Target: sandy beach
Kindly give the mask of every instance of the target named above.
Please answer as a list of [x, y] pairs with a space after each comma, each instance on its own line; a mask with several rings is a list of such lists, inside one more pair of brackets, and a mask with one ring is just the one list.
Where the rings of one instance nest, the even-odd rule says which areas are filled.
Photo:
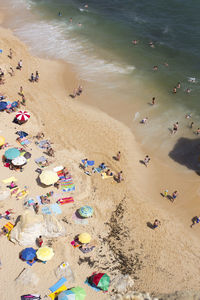
[[[50, 140], [55, 151], [55, 158], [49, 158], [53, 162], [47, 169], [62, 165], [67, 167], [71, 174], [76, 188], [74, 192], [67, 193], [66, 197], [73, 196], [74, 202], [62, 206], [62, 214], [57, 217], [66, 229], [66, 235], [51, 240], [44, 237], [44, 245], [51, 244], [55, 254], [52, 260], [44, 264], [36, 263], [31, 267], [19, 259], [19, 254], [25, 247], [12, 243], [5, 236], [1, 236], [0, 257], [2, 265], [0, 270], [1, 300], [20, 299], [21, 295], [28, 293], [39, 293], [43, 298], [50, 293], [48, 289], [59, 279], [55, 275], [55, 270], [62, 262], [67, 261], [74, 273], [75, 282], [66, 287], [81, 286], [86, 290], [86, 299], [108, 299], [113, 295], [111, 290], [106, 293], [96, 292], [84, 283], [85, 279], [95, 271], [107, 273], [113, 279], [118, 274], [128, 274], [135, 281], [133, 290], [150, 292], [155, 295], [183, 290], [199, 290], [200, 281], [199, 231], [198, 225], [190, 228], [192, 217], [199, 214], [198, 206], [199, 192], [199, 178], [194, 171], [186, 171], [175, 162], [169, 164], [156, 158], [156, 153], [149, 153], [151, 160], [147, 169], [141, 162], [147, 153], [137, 142], [129, 128], [98, 109], [87, 104], [87, 86], [85, 82], [80, 82], [77, 75], [72, 70], [71, 66], [62, 61], [47, 60], [32, 56], [26, 46], [14, 36], [10, 30], [0, 28], [1, 45], [0, 66], [5, 74], [5, 84], [0, 86], [0, 93], [7, 95], [7, 100], [13, 101], [22, 99], [18, 94], [21, 85], [26, 99], [26, 110], [32, 115], [27, 123], [20, 126], [13, 123], [15, 113], [0, 112], [1, 125], [0, 134], [5, 137], [10, 146], [18, 147], [16, 131], [23, 130], [29, 133], [31, 142], [27, 149], [33, 155], [22, 173], [11, 170], [0, 163], [0, 172], [1, 190], [8, 190], [2, 180], [14, 176], [18, 179], [17, 184], [22, 188], [26, 186], [29, 192], [28, 197], [33, 198], [48, 192], [61, 193], [54, 187], [44, 188], [38, 185], [35, 159], [44, 154], [38, 147], [33, 137], [40, 131], [44, 132], [46, 138]], [[87, 158], [95, 161], [95, 167], [103, 162], [116, 174], [123, 169], [124, 182], [118, 183], [111, 178], [103, 180], [98, 172], [89, 177], [79, 167], [81, 160]], [[88, 232], [98, 244], [90, 254], [84, 254], [71, 246], [70, 242], [81, 232]], [[12, 223], [27, 210], [24, 206], [24, 199], [17, 200], [11, 196], [0, 202], [1, 214], [11, 207], [14, 212]], [[73, 218], [75, 211], [83, 205], [91, 205], [94, 210], [94, 216], [88, 220], [88, 224], [76, 224]], [[38, 284], [26, 286], [15, 280], [24, 268], [30, 268], [39, 278]], [[174, 204], [159, 194], [167, 188], [171, 194], [174, 190], [179, 190], [179, 195]], [[74, 99], [69, 96], [80, 83], [84, 87], [82, 95]], [[40, 78], [38, 83], [32, 83], [28, 80], [32, 72], [39, 71]], [[156, 219], [161, 220], [161, 226], [154, 231], [146, 225]], [[15, 69], [20, 58], [24, 63], [21, 71]], [[122, 154], [120, 161], [116, 161], [112, 158], [120, 150]], [[12, 61], [8, 56], [10, 47], [14, 50]], [[9, 76], [10, 65], [14, 68], [15, 76]], [[6, 219], [0, 219], [0, 227], [6, 224]], [[6, 149], [1, 149], [1, 157]]]

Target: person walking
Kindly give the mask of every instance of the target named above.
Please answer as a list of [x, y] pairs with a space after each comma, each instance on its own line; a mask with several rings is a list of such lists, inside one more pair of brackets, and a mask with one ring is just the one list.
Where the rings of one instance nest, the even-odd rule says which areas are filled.
[[147, 155], [146, 155], [143, 161], [145, 166], [147, 167], [150, 161], [150, 157]]
[[172, 197], [171, 201], [174, 202], [174, 201], [177, 197], [178, 196], [178, 192], [176, 191], [174, 191], [172, 195]]
[[192, 224], [190, 226], [191, 228], [196, 224], [200, 223], [200, 217], [196, 216], [192, 218]]
[[161, 226], [161, 222], [157, 219], [156, 218], [153, 224], [152, 229], [156, 229], [160, 224]]

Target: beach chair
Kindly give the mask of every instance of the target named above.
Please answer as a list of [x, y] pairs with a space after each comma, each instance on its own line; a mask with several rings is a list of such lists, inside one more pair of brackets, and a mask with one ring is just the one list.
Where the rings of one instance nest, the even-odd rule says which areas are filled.
[[11, 222], [9, 222], [7, 223], [2, 227], [5, 228], [7, 231], [8, 232], [4, 235], [8, 237], [9, 240], [9, 237], [10, 233], [14, 226]]

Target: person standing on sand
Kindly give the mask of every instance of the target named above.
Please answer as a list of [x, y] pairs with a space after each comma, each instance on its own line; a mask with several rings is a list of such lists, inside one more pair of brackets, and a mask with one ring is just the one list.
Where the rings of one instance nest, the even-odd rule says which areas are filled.
[[165, 198], [166, 197], [168, 196], [168, 190], [165, 190], [163, 194]]
[[196, 224], [200, 223], [200, 217], [196, 216], [192, 218], [192, 224], [190, 226], [191, 228]]
[[39, 73], [40, 72], [36, 71], [35, 80], [35, 82], [39, 82]]
[[192, 130], [194, 123], [194, 122], [191, 122], [190, 127]]
[[176, 191], [174, 191], [172, 195], [172, 197], [171, 201], [174, 202], [174, 201], [177, 197], [178, 196], [178, 192]]
[[147, 167], [150, 161], [150, 157], [147, 155], [146, 155], [143, 161], [144, 165]]
[[22, 68], [22, 61], [21, 59], [18, 63], [17, 69], [21, 70]]
[[116, 156], [116, 160], [119, 161], [120, 161], [121, 156], [121, 152], [119, 150]]
[[156, 104], [155, 103], [155, 97], [153, 97], [152, 100], [152, 105]]
[[9, 55], [7, 56], [11, 59], [12, 59], [13, 53], [12, 49], [10, 47], [9, 51]]
[[38, 246], [41, 247], [42, 247], [43, 241], [41, 234], [37, 240]]
[[160, 224], [161, 226], [161, 222], [157, 219], [156, 218], [153, 224], [152, 229], [154, 229], [158, 227]]

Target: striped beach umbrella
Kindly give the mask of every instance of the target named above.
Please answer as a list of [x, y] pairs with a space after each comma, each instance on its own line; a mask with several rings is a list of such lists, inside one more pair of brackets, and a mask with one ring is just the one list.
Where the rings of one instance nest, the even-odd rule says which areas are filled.
[[90, 206], [86, 205], [82, 207], [78, 210], [78, 211], [80, 215], [81, 216], [85, 218], [90, 217], [93, 215], [93, 208]]
[[16, 115], [16, 119], [19, 121], [26, 121], [30, 118], [30, 114], [26, 111], [18, 111], [18, 113]]

